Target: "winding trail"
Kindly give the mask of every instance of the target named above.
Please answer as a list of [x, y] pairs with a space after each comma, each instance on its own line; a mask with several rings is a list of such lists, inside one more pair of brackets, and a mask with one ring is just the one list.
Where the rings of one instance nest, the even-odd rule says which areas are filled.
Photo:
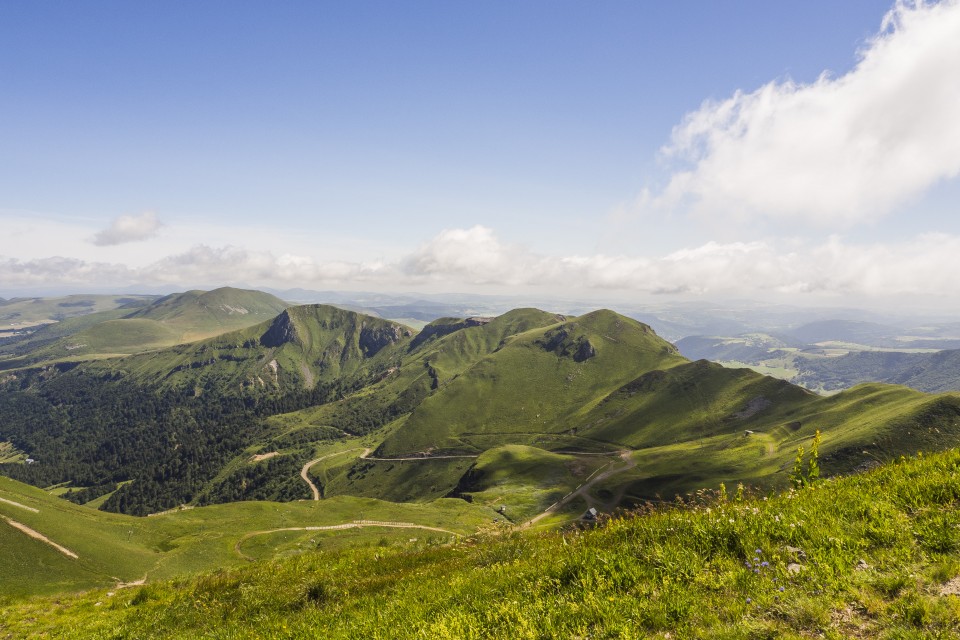
[[256, 536], [288, 531], [331, 531], [358, 528], [375, 527], [409, 529], [417, 529], [447, 534], [457, 536], [462, 535], [442, 528], [405, 522], [356, 520], [351, 522], [336, 525], [292, 527], [250, 532], [241, 537], [234, 546], [234, 551], [243, 558], [250, 561], [256, 560], [240, 551], [242, 544], [251, 538]]
[[[361, 449], [358, 447], [325, 455], [307, 462], [303, 467], [300, 473], [301, 478], [307, 483], [310, 488], [313, 495], [313, 501], [320, 501], [320, 493], [318, 487], [309, 479], [308, 472], [311, 466], [326, 459]], [[366, 447], [360, 457], [365, 458], [372, 450]]]
[[631, 456], [632, 451], [627, 450], [619, 452], [619, 457], [623, 460], [625, 464], [619, 467], [613, 468], [597, 474], [591, 478], [589, 478], [575, 489], [550, 506], [541, 513], [520, 525], [521, 528], [527, 528], [531, 526], [548, 515], [555, 512], [576, 498], [585, 495], [595, 484], [612, 476], [623, 472], [633, 468], [637, 463]]
[[11, 526], [19, 530], [30, 537], [47, 544], [66, 556], [74, 559], [78, 559], [78, 555], [65, 547], [54, 542], [42, 534], [18, 522], [6, 517], [1, 518]]

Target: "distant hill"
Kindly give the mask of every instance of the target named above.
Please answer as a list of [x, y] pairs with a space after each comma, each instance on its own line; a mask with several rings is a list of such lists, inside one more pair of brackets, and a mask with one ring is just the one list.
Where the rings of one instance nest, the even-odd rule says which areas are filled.
[[841, 357], [803, 361], [797, 382], [815, 382], [827, 389], [837, 389], [846, 388], [863, 382], [876, 381], [903, 385], [926, 392], [960, 391], [960, 350], [953, 349], [932, 353], [871, 352], [852, 353]]
[[121, 355], [153, 350], [198, 340], [256, 324], [275, 316], [289, 305], [268, 293], [226, 287], [210, 291], [192, 291], [169, 295], [145, 304], [132, 305], [70, 319], [43, 328], [19, 341], [11, 343], [6, 349], [9, 354], [22, 358], [5, 364], [0, 359], [0, 369], [46, 361], [64, 359], [79, 360], [106, 355]]
[[802, 344], [813, 344], [830, 341], [847, 342], [859, 344], [879, 346], [892, 340], [903, 331], [899, 328], [872, 322], [836, 319], [811, 322], [785, 332]]
[[[830, 333], [820, 327], [809, 332], [808, 337], [822, 338], [834, 336], [825, 347], [800, 343], [798, 338], [780, 338], [763, 334], [745, 334], [727, 337], [691, 336], [677, 341], [677, 347], [684, 356], [693, 359], [701, 358], [729, 365], [749, 365], [762, 372], [772, 371], [783, 378], [812, 389], [831, 392], [870, 382], [882, 382], [907, 386], [920, 391], [935, 393], [960, 390], [960, 349], [947, 349], [937, 352], [927, 351], [942, 345], [951, 346], [955, 339], [922, 339], [911, 340], [888, 336], [881, 339], [879, 332], [869, 336], [862, 332]], [[876, 343], [889, 343], [891, 348], [865, 346], [868, 338]], [[844, 345], [843, 338], [863, 341]]]
[[138, 305], [147, 304], [157, 296], [131, 295], [70, 295], [70, 296], [47, 298], [14, 298], [0, 301], [0, 330], [12, 327], [31, 327], [51, 322], [58, 322], [66, 319], [123, 307], [132, 308]]
[[703, 336], [691, 336], [685, 337], [676, 342], [677, 348], [684, 356], [693, 360], [702, 359], [717, 361], [728, 361], [751, 362], [767, 359], [782, 354], [783, 349], [801, 346], [798, 342], [789, 338], [756, 333], [752, 334], [743, 334], [727, 337]]
[[128, 315], [126, 319], [144, 319], [160, 322], [168, 327], [180, 330], [185, 340], [198, 339], [249, 326], [275, 316], [290, 305], [270, 294], [259, 291], [224, 287], [209, 291], [191, 291], [169, 295]]

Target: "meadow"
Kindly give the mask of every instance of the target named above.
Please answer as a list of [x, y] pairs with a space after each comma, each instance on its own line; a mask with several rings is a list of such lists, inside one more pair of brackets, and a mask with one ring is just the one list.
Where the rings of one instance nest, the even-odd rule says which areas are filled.
[[10, 601], [4, 605], [0, 633], [12, 637], [87, 638], [639, 638], [951, 638], [960, 632], [960, 451], [903, 459], [857, 476], [819, 480], [802, 488], [761, 495], [739, 486], [699, 492], [666, 504], [650, 505], [603, 520], [595, 527], [536, 532], [493, 526], [465, 539], [401, 541], [385, 537], [370, 545], [341, 549], [317, 549], [282, 558], [126, 589], [97, 589], [71, 596]]

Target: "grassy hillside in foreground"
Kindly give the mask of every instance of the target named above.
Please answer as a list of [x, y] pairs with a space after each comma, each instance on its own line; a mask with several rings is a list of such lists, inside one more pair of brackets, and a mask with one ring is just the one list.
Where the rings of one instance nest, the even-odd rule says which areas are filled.
[[[451, 534], [469, 534], [496, 515], [493, 510], [458, 500], [445, 499], [425, 504], [396, 504], [368, 498], [339, 497], [328, 500], [278, 503], [252, 501], [181, 510], [145, 518], [106, 513], [58, 499], [42, 490], [0, 477], [0, 598], [59, 593], [145, 579], [149, 582], [248, 563], [252, 558], [267, 558], [359, 544], [406, 544], [410, 538], [448, 540]], [[439, 530], [372, 526], [352, 529], [306, 529], [353, 523], [358, 520], [412, 524]], [[47, 538], [46, 542], [30, 536], [11, 521]]]
[[901, 462], [858, 476], [826, 481], [781, 495], [743, 499], [731, 487], [729, 495], [702, 495], [688, 503], [609, 520], [594, 530], [541, 533], [494, 531], [448, 546], [417, 550], [377, 547], [314, 553], [217, 572], [194, 578], [121, 590], [6, 604], [0, 617], [0, 632], [15, 637], [83, 638], [577, 638], [951, 638], [960, 630], [960, 452], [954, 451]]

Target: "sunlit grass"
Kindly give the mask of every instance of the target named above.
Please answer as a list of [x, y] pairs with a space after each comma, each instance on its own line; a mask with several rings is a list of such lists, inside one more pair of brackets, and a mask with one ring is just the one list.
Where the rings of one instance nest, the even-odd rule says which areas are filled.
[[[164, 637], [565, 638], [660, 638], [955, 637], [960, 631], [960, 599], [955, 581], [960, 571], [960, 453], [954, 451], [890, 465], [861, 476], [819, 482], [811, 488], [776, 495], [745, 497], [733, 486], [723, 494], [704, 491], [683, 503], [615, 517], [594, 530], [531, 534], [494, 529], [453, 545], [438, 539], [401, 542], [386, 536], [373, 545], [332, 552], [318, 551], [175, 582], [153, 584], [109, 595], [100, 590], [54, 602], [48, 598], [9, 606], [3, 612], [0, 632], [20, 637], [45, 633], [50, 637]], [[269, 543], [296, 544], [293, 538]]]

